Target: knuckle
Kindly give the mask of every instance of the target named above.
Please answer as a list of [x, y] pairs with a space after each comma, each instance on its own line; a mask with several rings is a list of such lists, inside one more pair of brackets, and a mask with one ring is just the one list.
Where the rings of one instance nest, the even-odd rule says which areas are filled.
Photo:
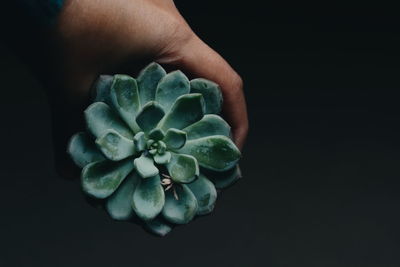
[[232, 75], [231, 75], [227, 84], [228, 88], [232, 95], [238, 95], [242, 94], [243, 85], [243, 81], [241, 77], [235, 72], [234, 71]]
[[243, 135], [247, 135], [247, 134], [249, 130], [249, 124], [247, 120], [243, 122], [241, 129], [241, 131]]
[[166, 37], [165, 45], [159, 50], [158, 57], [164, 63], [179, 63], [182, 59], [182, 51], [185, 45], [191, 41], [195, 36], [194, 32], [189, 28], [186, 24], [179, 20], [173, 20], [170, 26], [169, 33]]
[[243, 86], [243, 80], [240, 75], [235, 72], [232, 79], [232, 87], [238, 90], [242, 90]]

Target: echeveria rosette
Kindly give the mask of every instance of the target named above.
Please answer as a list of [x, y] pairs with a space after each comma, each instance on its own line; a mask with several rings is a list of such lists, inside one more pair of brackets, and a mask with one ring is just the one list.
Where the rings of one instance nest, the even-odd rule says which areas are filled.
[[83, 191], [91, 197], [104, 200], [105, 208], [112, 218], [119, 220], [141, 219], [149, 230], [159, 235], [165, 235], [171, 230], [173, 225], [189, 223], [196, 215], [205, 215], [213, 210], [217, 196], [217, 190], [229, 186], [241, 176], [237, 163], [240, 157], [240, 152], [231, 139], [230, 127], [219, 115], [222, 104], [222, 96], [218, 85], [205, 79], [195, 79], [190, 81], [180, 70], [168, 73], [157, 63], [150, 63], [139, 75], [137, 79], [125, 75], [101, 76], [95, 85], [96, 91], [94, 102], [84, 112], [88, 131], [75, 134], [71, 139], [68, 151], [75, 163], [83, 169], [81, 179]]

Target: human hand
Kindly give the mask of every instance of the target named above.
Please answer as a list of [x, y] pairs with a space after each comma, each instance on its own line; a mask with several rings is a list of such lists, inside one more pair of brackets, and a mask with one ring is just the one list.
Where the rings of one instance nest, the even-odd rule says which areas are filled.
[[87, 104], [91, 86], [99, 74], [118, 73], [134, 74], [137, 70], [143, 67], [144, 62], [155, 61], [170, 68], [180, 69], [191, 76], [196, 77], [202, 77], [213, 81], [220, 85], [224, 97], [223, 116], [232, 127], [233, 137], [237, 146], [242, 149], [247, 135], [248, 127], [248, 121], [245, 100], [242, 89], [242, 81], [240, 77], [221, 56], [205, 44], [190, 28], [176, 8], [172, 0], [67, 0], [58, 20], [54, 33], [58, 64], [49, 92], [54, 114], [53, 119], [56, 150], [56, 164], [64, 175], [67, 170], [64, 157], [66, 144], [72, 133], [77, 131], [80, 126], [78, 118]]

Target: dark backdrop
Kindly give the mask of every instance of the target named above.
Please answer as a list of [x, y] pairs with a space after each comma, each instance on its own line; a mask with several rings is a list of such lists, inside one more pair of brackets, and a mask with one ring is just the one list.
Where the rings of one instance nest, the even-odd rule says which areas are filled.
[[53, 164], [49, 109], [39, 83], [5, 45], [1, 45], [0, 75], [1, 83], [0, 111], [1, 117], [0, 266], [172, 266], [249, 267], [278, 266], [364, 266], [400, 266], [399, 206], [400, 202], [399, 164], [400, 160], [399, 64], [400, 26], [396, 9], [386, 4], [357, 4], [313, 5], [285, 3], [277, 4], [260, 1], [176, 1], [179, 8], [196, 32], [227, 59], [244, 79], [250, 119], [250, 133], [241, 163], [244, 179], [221, 194], [214, 213], [175, 230], [164, 239], [151, 236], [136, 225], [112, 221], [104, 212], [93, 208], [85, 202], [77, 181], [64, 180], [56, 175]]

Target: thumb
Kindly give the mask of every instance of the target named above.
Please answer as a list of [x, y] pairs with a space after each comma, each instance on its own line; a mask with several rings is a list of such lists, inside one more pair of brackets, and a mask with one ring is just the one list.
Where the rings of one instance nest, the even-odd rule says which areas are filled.
[[220, 86], [224, 100], [222, 113], [224, 117], [232, 127], [233, 137], [237, 146], [242, 150], [248, 131], [248, 121], [246, 104], [243, 89], [243, 83], [241, 78], [223, 58], [195, 35], [191, 38], [175, 51], [164, 56], [157, 60], [160, 63], [166, 64], [183, 70], [195, 77], [203, 77], [216, 83]]

